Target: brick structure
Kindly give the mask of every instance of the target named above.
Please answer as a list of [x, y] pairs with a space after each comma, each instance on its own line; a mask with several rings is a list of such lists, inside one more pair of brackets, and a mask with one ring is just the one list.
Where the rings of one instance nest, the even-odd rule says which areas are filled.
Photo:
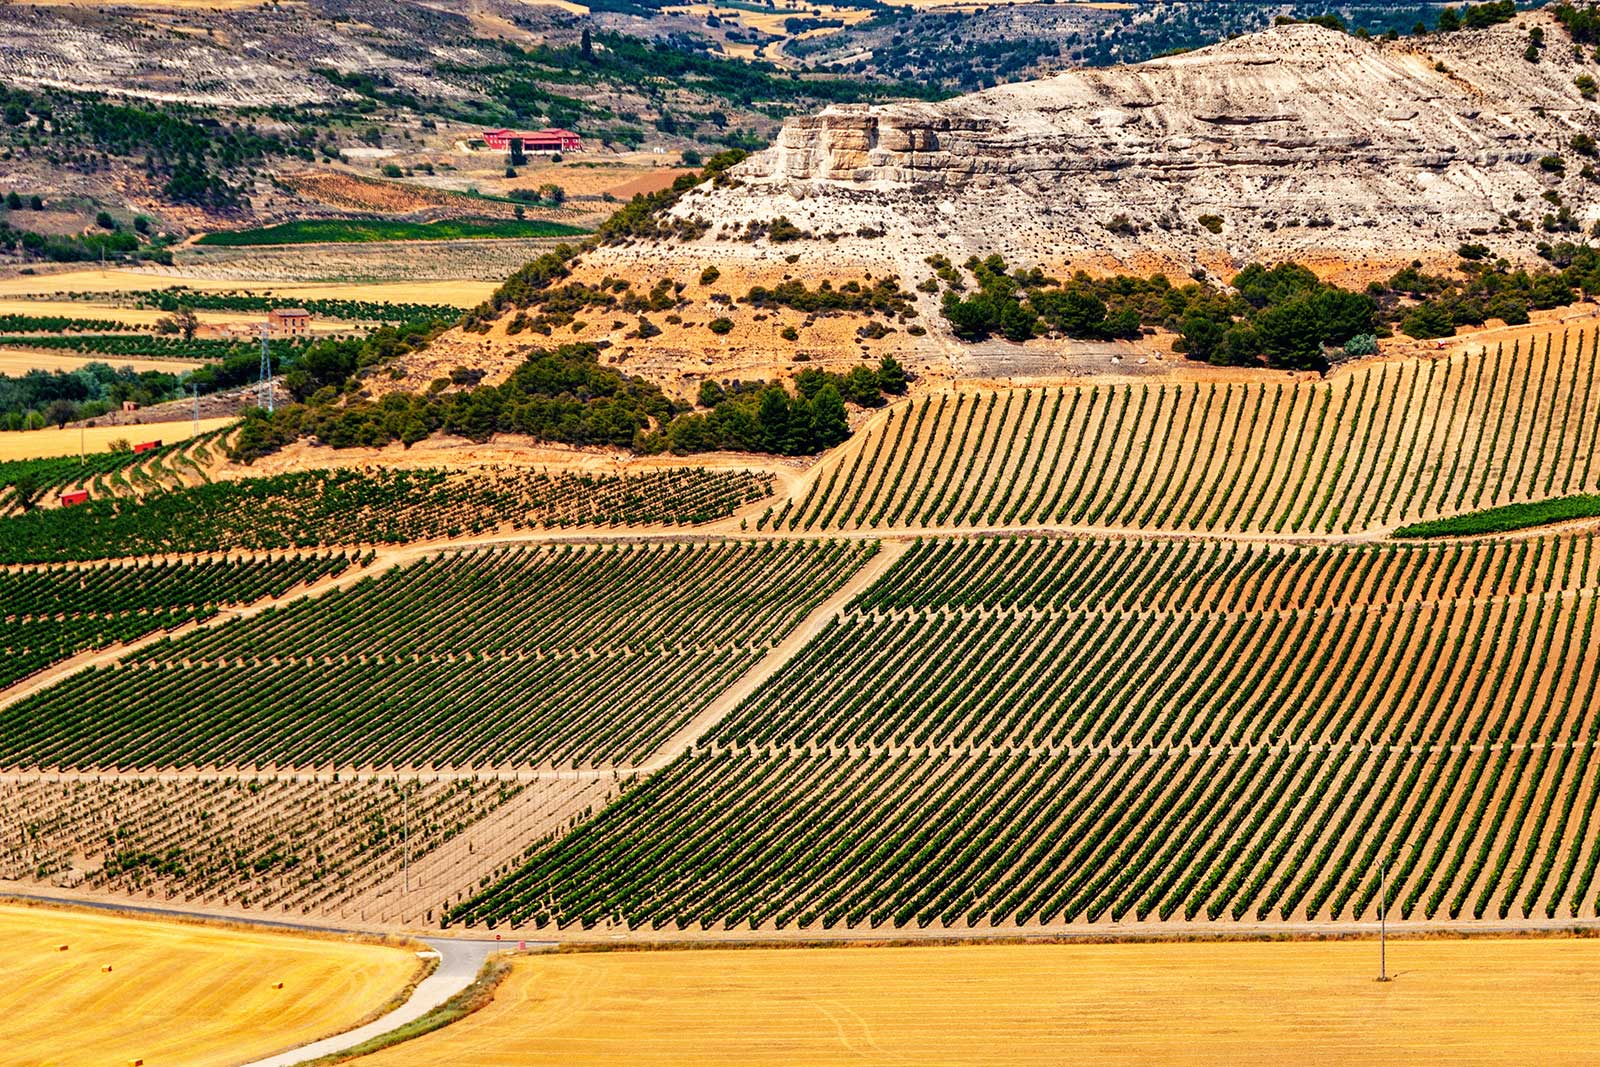
[[537, 131], [518, 131], [503, 128], [483, 131], [483, 140], [489, 149], [509, 151], [512, 140], [521, 140], [524, 153], [538, 153], [577, 152], [582, 150], [582, 140], [576, 132], [557, 128], [548, 128]]
[[269, 329], [272, 333], [282, 336], [304, 336], [310, 334], [311, 316], [307, 310], [299, 308], [271, 309], [268, 314]]

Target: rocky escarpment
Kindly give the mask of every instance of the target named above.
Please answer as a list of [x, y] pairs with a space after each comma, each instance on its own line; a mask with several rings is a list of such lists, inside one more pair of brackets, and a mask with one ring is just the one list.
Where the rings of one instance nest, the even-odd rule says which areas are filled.
[[[1600, 105], [1585, 98], [1575, 78], [1600, 73], [1550, 17], [1533, 12], [1495, 28], [1389, 41], [1366, 40], [1308, 24], [1283, 26], [1204, 49], [1132, 66], [1078, 71], [935, 103], [836, 107], [788, 123], [775, 146], [736, 167], [730, 184], [685, 195], [673, 213], [710, 224], [696, 242], [601, 250], [596, 260], [607, 265], [713, 257], [720, 263], [866, 264], [920, 279], [925, 256], [1001, 253], [1014, 263], [1226, 274], [1249, 259], [1293, 257], [1318, 265], [1381, 269], [1412, 260], [1450, 257], [1466, 241], [1515, 258], [1532, 259], [1536, 243], [1588, 230], [1600, 217], [1600, 190], [1573, 138], [1600, 135]], [[1547, 41], [1534, 62], [1524, 56], [1535, 26]], [[781, 242], [766, 235], [778, 217], [793, 223]]]

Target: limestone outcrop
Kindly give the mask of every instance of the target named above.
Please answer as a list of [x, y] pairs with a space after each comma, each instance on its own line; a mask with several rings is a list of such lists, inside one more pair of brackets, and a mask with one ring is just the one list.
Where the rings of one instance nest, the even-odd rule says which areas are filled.
[[[1363, 39], [1312, 25], [1288, 25], [1139, 65], [1077, 71], [934, 103], [834, 107], [787, 123], [775, 145], [741, 164], [722, 188], [703, 187], [682, 198], [673, 213], [711, 224], [694, 245], [602, 249], [594, 259], [619, 265], [690, 253], [729, 264], [776, 262], [800, 253], [805, 263], [876, 264], [914, 282], [927, 274], [924, 256], [1001, 253], [1014, 263], [1060, 268], [1202, 270], [1221, 277], [1249, 259], [1294, 257], [1313, 264], [1377, 270], [1413, 260], [1451, 258], [1459, 244], [1474, 241], [1515, 259], [1532, 260], [1537, 241], [1570, 238], [1600, 222], [1600, 185], [1586, 167], [1584, 135], [1600, 138], [1600, 105], [1585, 97], [1574, 79], [1598, 69], [1546, 14], [1529, 13], [1494, 28], [1388, 41]], [[781, 216], [811, 236], [778, 244], [748, 234]], [[1536, 25], [1546, 40], [1536, 63], [1523, 56]]]

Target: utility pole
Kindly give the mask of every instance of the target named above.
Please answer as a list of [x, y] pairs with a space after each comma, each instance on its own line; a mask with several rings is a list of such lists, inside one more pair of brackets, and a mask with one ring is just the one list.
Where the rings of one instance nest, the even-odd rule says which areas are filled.
[[408, 782], [403, 788], [403, 847], [404, 890], [408, 894], [410, 889], [409, 874], [409, 799], [410, 785]]
[[1386, 876], [1389, 859], [1386, 855], [1380, 863], [1380, 894], [1379, 903], [1380, 925], [1380, 974], [1378, 978], [1378, 982], [1388, 982], [1392, 979], [1387, 975], [1386, 964], [1386, 911], [1387, 907]]
[[270, 349], [270, 323], [261, 323], [260, 387], [261, 391], [261, 405], [270, 415], [273, 411], [273, 399], [272, 376]]

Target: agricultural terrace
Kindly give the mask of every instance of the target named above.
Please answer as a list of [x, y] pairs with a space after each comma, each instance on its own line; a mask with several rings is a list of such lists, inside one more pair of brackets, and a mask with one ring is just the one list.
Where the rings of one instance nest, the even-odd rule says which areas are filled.
[[779, 529], [969, 528], [1027, 526], [1249, 534], [1351, 534], [1465, 511], [1597, 489], [1600, 415], [1595, 384], [1599, 336], [1578, 332], [1451, 358], [1372, 364], [1321, 381], [1110, 384], [934, 394], [896, 405], [819, 466], [807, 488], [760, 521]]
[[105, 647], [214, 616], [222, 608], [282, 596], [295, 587], [313, 583], [364, 562], [342, 553], [230, 560], [146, 561], [124, 565], [107, 563], [0, 570], [0, 689], [81, 651]]
[[471, 776], [445, 779], [216, 774], [164, 780], [115, 775], [35, 777], [0, 780], [0, 880], [48, 882], [54, 891], [89, 892], [185, 908], [225, 909], [298, 918], [309, 914], [348, 922], [435, 925], [441, 908], [470, 888], [508, 871], [528, 847], [548, 840], [603, 804], [616, 786], [594, 778], [521, 781]]
[[0, 989], [7, 1062], [32, 1067], [101, 1067], [106, 1064], [183, 1064], [187, 1067], [227, 1067], [354, 1026], [402, 990], [418, 973], [419, 963], [411, 951], [396, 947], [146, 920], [54, 909], [0, 905], [0, 949], [6, 960], [6, 981]]
[[[16, 514], [20, 509], [15, 490], [18, 482], [31, 482], [40, 490], [42, 503], [62, 492], [79, 489], [90, 491], [91, 497], [137, 496], [157, 489], [176, 489], [208, 482], [208, 468], [222, 452], [222, 440], [235, 418], [202, 420], [200, 433], [195, 435], [192, 420], [125, 426], [55, 429], [0, 433], [0, 516]], [[161, 447], [136, 453], [129, 448], [111, 447], [116, 442], [143, 442], [155, 440], [166, 442]]]
[[[97, 498], [76, 507], [38, 510], [0, 520], [0, 563], [78, 560], [175, 552], [205, 552], [364, 544], [396, 544], [513, 530], [591, 526], [693, 525], [723, 518], [770, 495], [773, 477], [767, 473], [677, 468], [616, 475], [566, 471], [547, 472], [513, 467], [484, 467], [461, 472], [441, 469], [324, 469], [198, 485], [135, 499]], [[49, 477], [69, 478], [65, 464]]]
[[1391, 985], [1375, 983], [1376, 949], [1370, 942], [994, 945], [543, 954], [517, 958], [491, 1004], [444, 1029], [353, 1062], [359, 1067], [521, 1067], [598, 1065], [769, 1067], [912, 1063], [983, 1067], [1061, 1063], [1227, 1067], [1292, 1063], [1439, 1062], [1441, 1048], [1452, 1065], [1592, 1063], [1592, 1001], [1600, 992], [1594, 940], [1391, 941], [1388, 961], [1403, 977]]
[[1380, 859], [1387, 859], [1399, 918], [1594, 918], [1598, 848], [1594, 760], [1600, 717], [1592, 695], [1600, 646], [1592, 643], [1600, 572], [1593, 535], [1460, 544], [1292, 548], [1198, 541], [949, 539], [920, 543], [686, 754], [451, 915], [454, 923], [531, 925], [618, 922], [655, 929], [1056, 928], [1076, 923], [1331, 920], [1374, 916]]
[[640, 762], [660, 747], [873, 555], [873, 542], [759, 542], [452, 551], [316, 598], [145, 647], [114, 667], [89, 670], [0, 711], [0, 765], [36, 767], [311, 766], [539, 766], [602, 767]]

